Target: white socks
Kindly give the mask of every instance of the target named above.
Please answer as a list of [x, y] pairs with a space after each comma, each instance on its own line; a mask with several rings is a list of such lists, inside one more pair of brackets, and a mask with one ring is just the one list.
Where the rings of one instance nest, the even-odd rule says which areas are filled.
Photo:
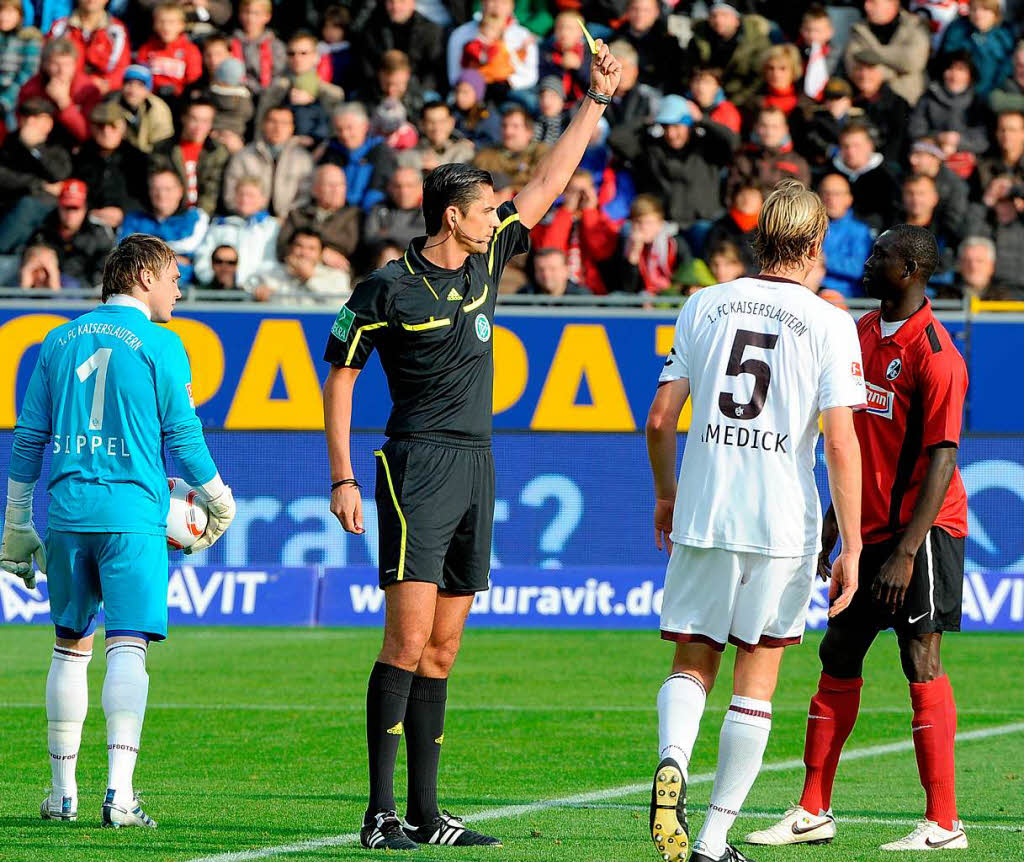
[[147, 648], [138, 642], [117, 642], [106, 649], [107, 668], [102, 695], [102, 705], [106, 716], [109, 777], [107, 787], [115, 790], [114, 803], [129, 809], [134, 797], [132, 782], [147, 700], [149, 680], [145, 665]]
[[93, 651], [80, 651], [57, 645], [54, 649], [46, 684], [46, 708], [48, 723], [48, 744], [52, 773], [51, 806], [59, 808], [63, 796], [71, 797], [73, 809], [77, 800], [76, 766], [83, 726], [88, 707], [87, 669]]
[[771, 727], [771, 702], [734, 695], [722, 725], [717, 770], [707, 815], [694, 846], [706, 855], [716, 859], [724, 854], [728, 830], [734, 821], [760, 770]]
[[688, 780], [688, 768], [706, 701], [706, 692], [702, 683], [697, 677], [687, 673], [676, 673], [669, 676], [659, 691], [657, 699], [659, 722], [659, 761], [669, 756], [678, 762], [684, 778]]

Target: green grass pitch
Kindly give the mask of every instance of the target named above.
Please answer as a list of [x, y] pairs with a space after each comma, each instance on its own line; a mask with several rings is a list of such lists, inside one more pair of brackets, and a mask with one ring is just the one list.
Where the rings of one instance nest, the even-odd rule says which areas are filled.
[[[0, 860], [191, 860], [224, 854], [223, 859], [345, 860], [377, 857], [345, 838], [357, 830], [364, 805], [365, 763], [363, 716], [364, 684], [381, 637], [376, 630], [177, 629], [167, 643], [150, 648], [150, 696], [136, 783], [160, 829], [115, 832], [98, 828], [106, 765], [100, 693], [104, 663], [99, 643], [90, 670], [90, 707], [79, 764], [80, 820], [71, 824], [41, 822], [37, 810], [49, 780], [43, 696], [51, 633], [44, 627], [3, 627], [0, 638]], [[646, 788], [656, 759], [655, 694], [667, 670], [671, 649], [653, 632], [470, 631], [451, 685], [442, 770], [442, 805], [505, 839], [503, 850], [421, 849], [414, 859], [628, 862], [658, 859], [647, 835]], [[945, 657], [959, 703], [958, 792], [971, 844], [964, 857], [973, 860], [1024, 860], [1024, 698], [1018, 683], [1024, 666], [1024, 636], [963, 634], [948, 637]], [[839, 838], [829, 847], [747, 848], [754, 860], [876, 860], [878, 844], [905, 835], [924, 808], [910, 741], [910, 708], [892, 636], [880, 636], [867, 665], [861, 715], [847, 750], [860, 753], [841, 767], [834, 803], [840, 822]], [[817, 679], [816, 635], [786, 654], [765, 763], [774, 766], [759, 777], [732, 837], [764, 825], [797, 798], [802, 782], [801, 756], [807, 703]], [[719, 727], [730, 692], [725, 674], [709, 701], [693, 764], [692, 826], [699, 826], [711, 786], [705, 775], [714, 769]], [[404, 794], [404, 753], [397, 769], [399, 798]], [[270, 850], [307, 841], [313, 843], [292, 853]]]

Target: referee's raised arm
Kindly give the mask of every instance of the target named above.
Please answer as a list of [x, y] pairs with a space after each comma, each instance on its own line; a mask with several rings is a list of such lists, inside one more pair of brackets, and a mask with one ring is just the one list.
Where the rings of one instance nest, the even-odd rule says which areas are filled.
[[592, 60], [590, 88], [568, 127], [537, 167], [536, 173], [513, 200], [522, 224], [531, 230], [543, 217], [557, 198], [562, 193], [581, 160], [599, 120], [618, 86], [621, 74], [621, 65], [601, 40], [595, 40]]

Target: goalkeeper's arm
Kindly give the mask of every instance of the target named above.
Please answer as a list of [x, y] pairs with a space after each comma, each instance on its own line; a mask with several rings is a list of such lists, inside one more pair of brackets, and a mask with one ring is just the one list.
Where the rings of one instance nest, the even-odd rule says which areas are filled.
[[35, 586], [33, 559], [40, 571], [46, 572], [46, 559], [45, 548], [32, 523], [32, 502], [34, 489], [41, 473], [44, 449], [51, 438], [51, 399], [45, 368], [45, 348], [33, 371], [15, 430], [10, 469], [2, 539], [0, 543], [0, 568], [22, 578], [30, 589]]
[[216, 542], [226, 530], [235, 515], [235, 505], [231, 490], [223, 481], [209, 452], [192, 399], [191, 376], [187, 357], [180, 341], [175, 335], [157, 365], [157, 396], [164, 441], [180, 468], [184, 479], [204, 494], [209, 516], [206, 531], [187, 552], [192, 553], [204, 550]]
[[176, 462], [180, 466], [184, 479], [202, 493], [208, 512], [208, 522], [205, 532], [185, 553], [195, 553], [206, 549], [215, 543], [226, 530], [235, 516], [236, 508], [230, 487], [226, 485], [218, 472], [207, 447], [198, 418], [193, 416], [193, 421], [187, 422], [165, 433], [165, 441]]

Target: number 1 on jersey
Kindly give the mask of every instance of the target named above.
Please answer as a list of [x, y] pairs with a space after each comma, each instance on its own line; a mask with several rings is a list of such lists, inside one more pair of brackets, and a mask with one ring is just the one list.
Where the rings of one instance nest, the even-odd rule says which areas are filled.
[[113, 348], [100, 348], [76, 368], [76, 373], [80, 382], [84, 383], [92, 374], [96, 372], [96, 381], [89, 423], [89, 430], [98, 430], [102, 429], [105, 401], [105, 387], [108, 367]]

